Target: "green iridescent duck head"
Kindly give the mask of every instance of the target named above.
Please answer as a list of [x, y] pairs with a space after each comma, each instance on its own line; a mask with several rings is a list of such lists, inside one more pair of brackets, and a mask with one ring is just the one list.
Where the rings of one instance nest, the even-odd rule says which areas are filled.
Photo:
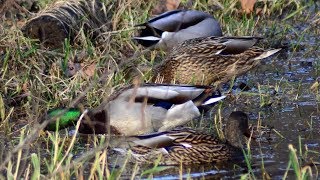
[[58, 108], [50, 110], [49, 110], [44, 120], [56, 119], [56, 120], [51, 122], [47, 125], [45, 129], [53, 131], [65, 128], [70, 126], [75, 125], [78, 119], [81, 114], [80, 110], [76, 108]]

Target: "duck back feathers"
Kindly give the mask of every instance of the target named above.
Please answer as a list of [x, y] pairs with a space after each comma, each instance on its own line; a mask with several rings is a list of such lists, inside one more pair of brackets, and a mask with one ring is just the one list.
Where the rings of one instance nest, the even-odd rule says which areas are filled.
[[271, 56], [281, 49], [267, 50], [253, 46], [261, 37], [204, 37], [206, 38], [189, 39], [173, 49], [166, 59], [153, 69], [153, 80], [165, 83], [169, 83], [174, 82], [180, 84], [200, 84], [217, 86], [232, 79], [233, 77], [241, 75], [245, 73], [260, 63], [261, 62], [258, 60]]
[[166, 165], [180, 165], [181, 163], [185, 165], [209, 163], [218, 162], [236, 159], [242, 156], [242, 150], [241, 152], [242, 145], [246, 141], [242, 141], [248, 130], [248, 117], [245, 113], [238, 111], [230, 113], [225, 130], [226, 141], [221, 140], [213, 135], [204, 133], [187, 128], [174, 129], [169, 131], [161, 132], [134, 137], [139, 139], [132, 142], [136, 145], [131, 148], [133, 157], [136, 161], [143, 163], [152, 163], [161, 156], [162, 156], [160, 163]]
[[214, 88], [210, 86], [194, 85], [196, 86], [190, 85], [185, 85], [163, 84], [144, 84], [140, 86], [135, 86], [133, 85], [127, 86], [115, 93], [117, 95], [111, 95], [110, 101], [122, 99], [124, 101], [128, 101], [132, 98], [135, 103], [141, 103], [145, 100], [149, 104], [155, 104], [161, 102], [166, 102], [174, 104], [181, 104], [191, 100], [195, 103], [199, 105], [206, 105], [215, 103], [220, 100], [226, 96], [222, 96], [220, 92], [214, 90]]
[[144, 26], [145, 28], [141, 30], [138, 37], [133, 38], [140, 44], [146, 47], [155, 46], [158, 48], [168, 49], [173, 47], [186, 40], [200, 37], [215, 36], [222, 36], [222, 31], [220, 25], [212, 16], [207, 13], [199, 11], [193, 10], [175, 10], [173, 11], [169, 11], [149, 20], [148, 22], [138, 25], [139, 26]]
[[159, 30], [171, 32], [175, 32], [181, 29], [185, 29], [191, 26], [193, 26], [204, 20], [208, 18], [212, 18], [212, 16], [207, 13], [199, 11], [193, 10], [175, 10], [167, 12], [166, 12], [149, 20], [148, 22], [144, 23], [144, 25], [148, 24], [150, 26]]
[[216, 137], [208, 134], [200, 133], [189, 128], [184, 128], [182, 129], [177, 129], [170, 131], [159, 133], [159, 136], [155, 136], [151, 138], [138, 140], [133, 143], [138, 145], [131, 148], [133, 155], [133, 157], [140, 162], [145, 163], [151, 163], [161, 155], [163, 156], [160, 164], [169, 165], [178, 165], [181, 163], [185, 165], [198, 164], [217, 162], [225, 161], [231, 159], [236, 153], [235, 149], [227, 144], [225, 144]]

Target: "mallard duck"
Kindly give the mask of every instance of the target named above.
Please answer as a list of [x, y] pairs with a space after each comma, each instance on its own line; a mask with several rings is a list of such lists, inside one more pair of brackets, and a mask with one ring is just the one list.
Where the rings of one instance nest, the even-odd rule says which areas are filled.
[[93, 133], [92, 129], [96, 133], [106, 133], [106, 126], [101, 127], [98, 122], [102, 122], [107, 123], [105, 118], [100, 118], [104, 116], [109, 118], [111, 130], [115, 134], [119, 134], [127, 136], [131, 135], [142, 134], [159, 131], [165, 131], [184, 124], [201, 115], [197, 106], [211, 105], [226, 97], [220, 94], [216, 94], [212, 87], [206, 86], [189, 86], [157, 84], [147, 84], [140, 86], [128, 86], [113, 94], [109, 99], [107, 104], [95, 109], [89, 113], [90, 121], [83, 121], [79, 131], [85, 133]]
[[146, 28], [140, 31], [140, 37], [134, 37], [133, 39], [137, 40], [138, 43], [146, 47], [155, 46], [155, 48], [165, 49], [170, 49], [186, 40], [200, 37], [215, 36], [222, 36], [222, 31], [219, 22], [214, 19], [210, 14], [201, 11], [191, 10], [174, 10], [162, 14], [153, 18], [146, 22], [136, 26], [143, 26]]
[[179, 84], [195, 84], [212, 85], [216, 86], [231, 80], [232, 78], [243, 74], [259, 64], [260, 60], [268, 57], [280, 51], [280, 49], [266, 50], [253, 46], [261, 37], [206, 37], [204, 38], [199, 38], [187, 40], [173, 49], [167, 58], [153, 69], [153, 81], [157, 80], [164, 83], [169, 83], [173, 82]]
[[[241, 149], [246, 140], [245, 136], [249, 136], [248, 127], [248, 116], [244, 113], [240, 111], [231, 112], [224, 131], [226, 141], [223, 141], [211, 134], [207, 134], [195, 131], [189, 128], [175, 129], [168, 131], [160, 132], [148, 135], [139, 136], [135, 136], [139, 140], [132, 141], [133, 145], [131, 148], [132, 159], [131, 160], [143, 163], [154, 163], [161, 155], [160, 164], [163, 165], [180, 165], [181, 163], [185, 165], [218, 162], [235, 159], [241, 157], [242, 153]], [[119, 148], [113, 148], [117, 151], [125, 154], [129, 151]]]
[[139, 86], [128, 86], [112, 94], [107, 102], [103, 103], [98, 107], [89, 111], [86, 118], [81, 121], [79, 132], [88, 134], [91, 133], [102, 134], [107, 133], [108, 122], [110, 124], [111, 132], [114, 134], [118, 134], [127, 136], [136, 135], [160, 131], [164, 131], [172, 129], [178, 126], [183, 125], [200, 115], [198, 107], [209, 105], [211, 105], [224, 98], [220, 93], [216, 94], [212, 87], [208, 86], [187, 86], [159, 84], [146, 84]]

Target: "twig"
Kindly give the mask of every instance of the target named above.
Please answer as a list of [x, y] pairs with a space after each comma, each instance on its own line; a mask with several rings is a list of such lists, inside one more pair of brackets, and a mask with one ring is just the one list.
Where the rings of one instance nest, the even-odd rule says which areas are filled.
[[15, 1], [14, 2], [13, 0], [12, 5], [21, 12], [28, 14], [31, 14], [27, 9], [21, 6]]
[[0, 15], [3, 14], [3, 13], [6, 8], [7, 10], [9, 6], [12, 5], [14, 0], [5, 0], [3, 3], [2, 7], [0, 9]]
[[69, 147], [65, 153], [64, 157], [61, 159], [56, 168], [54, 171], [54, 172], [61, 167], [61, 165], [65, 159], [68, 155], [68, 154], [73, 146], [75, 142], [76, 137], [78, 132], [78, 130], [80, 126], [80, 124], [85, 115], [88, 113], [88, 110], [85, 110], [81, 115], [76, 125], [76, 127], [75, 132], [73, 136]]
[[[134, 61], [139, 57], [147, 52], [151, 51], [150, 50], [149, 48], [140, 52], [136, 51], [134, 55], [131, 57], [119, 63], [118, 68], [115, 68], [109, 72], [104, 73], [97, 81], [100, 82], [105, 79], [106, 79], [109, 74], [112, 74], [116, 72], [118, 70], [116, 69], [121, 69], [127, 63], [130, 61]], [[94, 85], [93, 81], [77, 98], [70, 103], [70, 107], [74, 107], [75, 105], [79, 103], [79, 102], [87, 93]]]
[[10, 160], [12, 156], [20, 150], [24, 148], [26, 144], [28, 144], [34, 140], [38, 135], [40, 131], [46, 127], [50, 122], [54, 121], [54, 119], [50, 119], [50, 120], [45, 121], [41, 124], [39, 126], [35, 126], [34, 128], [28, 136], [26, 136], [26, 138], [16, 146], [13, 149], [10, 153], [8, 153], [5, 159], [1, 164], [0, 167], [0, 171], [2, 171], [5, 167], [5, 166]]
[[4, 13], [4, 10], [9, 8], [11, 6], [15, 7], [17, 9], [21, 12], [29, 14], [31, 14], [28, 10], [21, 6], [14, 0], [5, 0], [1, 8], [0, 9], [0, 15]]
[[104, 150], [108, 147], [109, 143], [107, 142], [105, 143], [101, 146], [100, 146], [97, 148], [82, 155], [71, 163], [65, 166], [62, 166], [57, 169], [51, 174], [47, 176], [48, 179], [52, 179], [50, 178], [54, 176], [57, 174], [66, 169], [70, 169], [78, 164], [84, 160], [93, 156], [98, 152]]

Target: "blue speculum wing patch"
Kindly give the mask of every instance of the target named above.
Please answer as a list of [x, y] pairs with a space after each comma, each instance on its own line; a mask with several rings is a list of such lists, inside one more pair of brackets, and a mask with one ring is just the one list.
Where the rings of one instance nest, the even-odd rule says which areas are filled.
[[157, 107], [161, 107], [168, 110], [173, 106], [173, 103], [165, 102], [157, 102], [159, 103], [155, 103], [153, 106]]

